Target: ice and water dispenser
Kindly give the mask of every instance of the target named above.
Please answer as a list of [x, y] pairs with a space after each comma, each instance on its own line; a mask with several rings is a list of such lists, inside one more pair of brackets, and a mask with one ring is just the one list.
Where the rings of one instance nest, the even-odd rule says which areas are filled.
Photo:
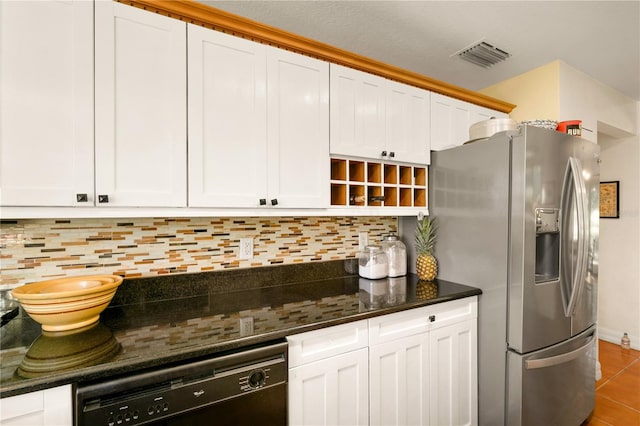
[[559, 278], [560, 235], [559, 222], [559, 209], [547, 208], [535, 208], [536, 240], [535, 283], [556, 280]]

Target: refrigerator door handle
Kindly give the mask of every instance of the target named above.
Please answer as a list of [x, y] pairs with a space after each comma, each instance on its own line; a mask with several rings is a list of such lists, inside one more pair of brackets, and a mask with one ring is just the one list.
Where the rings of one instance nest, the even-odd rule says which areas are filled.
[[[586, 188], [582, 174], [582, 169], [578, 159], [570, 157], [566, 168], [562, 197], [562, 222], [563, 236], [560, 249], [564, 251], [562, 267], [563, 271], [562, 278], [565, 282], [561, 287], [565, 304], [565, 314], [568, 318], [573, 315], [578, 300], [582, 293], [586, 274], [588, 250], [588, 232], [586, 228], [588, 221], [586, 215], [588, 214], [586, 192]], [[568, 220], [571, 202], [575, 202], [577, 229], [577, 254], [575, 258], [575, 268], [572, 273], [567, 261], [566, 251], [571, 249], [571, 245], [568, 239], [568, 228], [570, 224]], [[569, 281], [571, 285], [567, 288]]]
[[563, 354], [545, 358], [529, 360], [525, 360], [525, 368], [529, 370], [549, 367], [569, 362], [582, 356], [588, 351], [590, 346], [595, 338], [595, 334], [590, 336], [585, 344], [579, 348]]

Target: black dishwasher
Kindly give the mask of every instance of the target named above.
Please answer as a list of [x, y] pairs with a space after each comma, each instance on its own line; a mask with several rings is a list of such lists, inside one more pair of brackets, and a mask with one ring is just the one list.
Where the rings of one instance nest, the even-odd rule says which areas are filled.
[[258, 424], [287, 425], [287, 344], [285, 340], [266, 345], [256, 346], [216, 357], [100, 381], [78, 384], [75, 396], [75, 426], [162, 425], [170, 426], [183, 425], [195, 426], [202, 425], [253, 425]]

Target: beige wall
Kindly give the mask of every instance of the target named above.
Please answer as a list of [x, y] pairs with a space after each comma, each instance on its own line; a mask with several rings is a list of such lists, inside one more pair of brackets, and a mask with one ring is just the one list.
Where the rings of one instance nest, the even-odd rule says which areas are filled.
[[601, 338], [618, 343], [623, 332], [628, 332], [634, 348], [640, 348], [640, 191], [640, 142], [638, 136], [623, 138], [614, 138], [600, 133], [598, 138], [601, 149], [601, 181], [620, 180], [620, 219], [600, 219], [600, 249], [598, 327]]
[[510, 117], [518, 122], [527, 120], [546, 119], [558, 121], [559, 113], [559, 85], [560, 61], [556, 61], [481, 90], [481, 93], [516, 104], [516, 108], [510, 113]]

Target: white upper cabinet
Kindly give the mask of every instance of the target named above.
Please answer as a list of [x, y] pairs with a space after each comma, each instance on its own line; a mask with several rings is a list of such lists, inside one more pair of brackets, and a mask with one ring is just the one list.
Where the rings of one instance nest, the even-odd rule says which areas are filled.
[[397, 82], [388, 81], [386, 114], [387, 118], [387, 143], [388, 149], [387, 158], [391, 160], [423, 164], [430, 164], [430, 93], [425, 90]]
[[507, 114], [487, 108], [478, 106], [476, 105], [472, 105], [470, 126], [480, 121], [481, 121], [493, 118], [508, 118], [508, 114]]
[[93, 204], [93, 3], [84, 1], [12, 1], [0, 1], [0, 204], [6, 206], [69, 206]]
[[458, 146], [469, 140], [469, 127], [477, 122], [493, 117], [498, 118], [504, 118], [508, 117], [506, 114], [456, 99], [439, 94], [431, 93], [431, 150], [437, 151]]
[[96, 206], [130, 206], [177, 207], [186, 206], [187, 171], [186, 96], [186, 26], [184, 22], [111, 1], [96, 1], [95, 6], [95, 104]]
[[325, 208], [329, 206], [330, 184], [329, 139], [329, 63], [275, 48], [269, 48], [267, 56], [268, 98], [267, 116], [268, 120], [268, 192], [269, 204], [287, 208]]
[[266, 134], [266, 46], [219, 32], [188, 24], [188, 74], [189, 192], [189, 205], [196, 207], [257, 207], [261, 198], [266, 198], [267, 191], [266, 168], [267, 145]]
[[471, 119], [471, 104], [462, 101], [438, 94], [432, 92], [431, 99], [431, 149], [436, 151], [449, 148], [460, 145], [469, 139], [468, 134], [468, 130]]
[[329, 120], [328, 101], [329, 65], [324, 62], [189, 24], [189, 205], [197, 207], [237, 207], [326, 208], [329, 203]]
[[381, 77], [339, 65], [331, 64], [331, 154], [428, 164], [429, 160], [429, 112], [430, 104], [428, 91], [388, 80]]
[[331, 64], [331, 154], [425, 164], [429, 164], [429, 92], [424, 90], [340, 65]]
[[330, 146], [331, 154], [356, 156], [368, 158], [380, 158], [386, 140], [385, 129], [385, 110], [386, 82], [384, 78], [335, 64], [331, 64], [330, 88], [331, 115]]

